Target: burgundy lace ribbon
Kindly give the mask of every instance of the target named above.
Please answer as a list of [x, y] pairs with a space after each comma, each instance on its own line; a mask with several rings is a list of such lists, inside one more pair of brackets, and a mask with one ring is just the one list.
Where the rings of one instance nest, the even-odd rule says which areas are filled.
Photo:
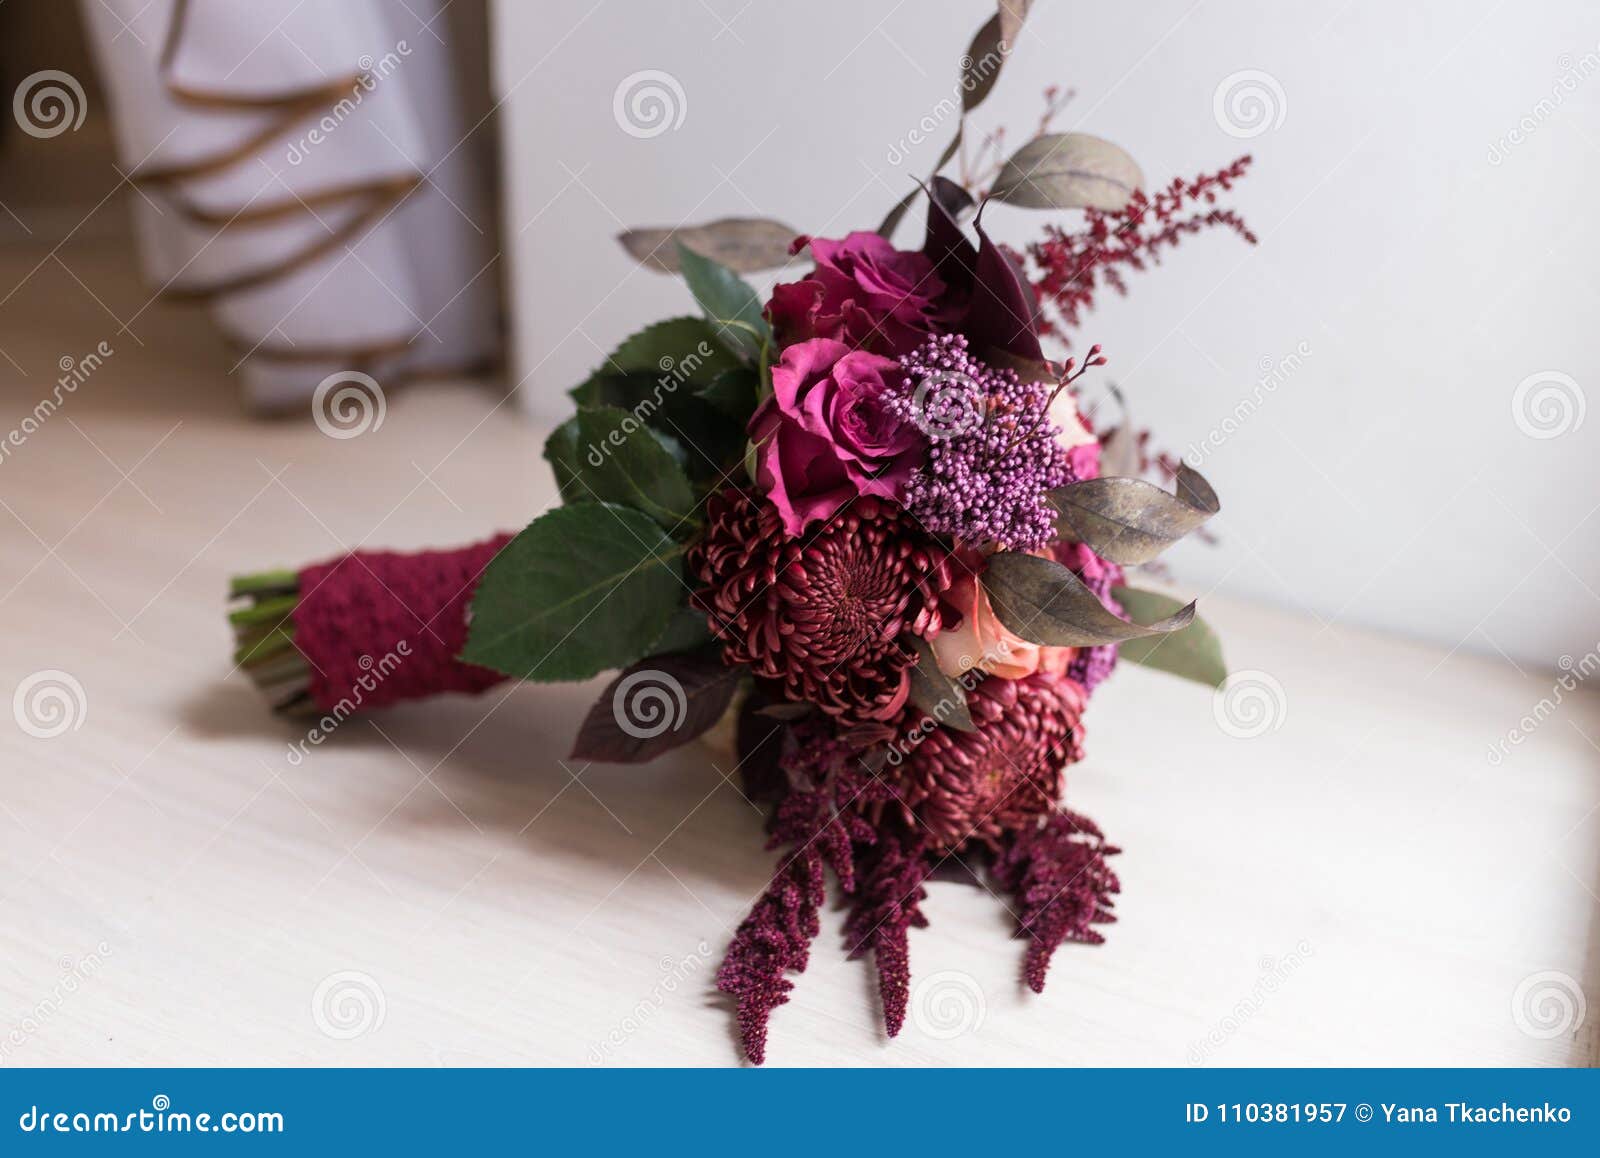
[[485, 567], [512, 536], [505, 533], [460, 549], [414, 552], [361, 551], [303, 569], [299, 576], [300, 601], [294, 612], [295, 642], [311, 667], [310, 692], [319, 709], [329, 712], [342, 702], [360, 711], [445, 692], [479, 693], [506, 678], [500, 673], [457, 660], [466, 641], [468, 604]]

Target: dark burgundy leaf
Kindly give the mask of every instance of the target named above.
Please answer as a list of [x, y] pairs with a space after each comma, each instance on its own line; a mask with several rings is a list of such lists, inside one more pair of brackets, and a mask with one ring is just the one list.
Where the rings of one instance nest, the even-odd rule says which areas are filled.
[[1044, 358], [1037, 331], [1038, 304], [1031, 287], [1013, 259], [987, 235], [982, 225], [982, 209], [974, 223], [980, 242], [975, 264], [975, 278], [969, 307], [963, 328], [970, 342], [979, 353], [992, 348], [1015, 357], [1038, 361]]
[[787, 727], [788, 721], [771, 714], [768, 709], [779, 704], [763, 704], [760, 695], [756, 692], [744, 703], [737, 722], [735, 748], [744, 794], [754, 803], [772, 803], [781, 799], [788, 790], [788, 781], [782, 766], [783, 757], [790, 742]]
[[926, 190], [929, 200], [928, 215], [923, 253], [933, 262], [940, 277], [953, 290], [963, 295], [970, 289], [975, 273], [977, 252], [959, 223], [960, 214], [972, 204], [972, 198], [959, 184], [941, 176], [934, 176]]
[[717, 723], [729, 705], [738, 684], [741, 670], [724, 665], [716, 648], [693, 653], [648, 657], [625, 670], [607, 687], [581, 724], [570, 758], [615, 763], [644, 763], [693, 739]]

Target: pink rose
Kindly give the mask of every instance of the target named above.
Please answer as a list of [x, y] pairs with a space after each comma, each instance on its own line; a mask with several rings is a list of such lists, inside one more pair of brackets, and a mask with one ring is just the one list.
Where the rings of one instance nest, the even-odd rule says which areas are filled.
[[895, 499], [925, 455], [926, 443], [915, 426], [893, 415], [883, 403], [890, 382], [898, 383], [900, 372], [897, 362], [829, 339], [814, 339], [788, 347], [772, 370], [773, 395], [753, 416], [748, 433], [756, 444], [757, 480], [779, 511], [789, 535], [797, 535], [810, 522], [828, 516], [859, 494]]
[[984, 565], [976, 552], [962, 551], [958, 576], [941, 596], [941, 604], [961, 614], [959, 627], [946, 627], [928, 642], [941, 673], [954, 678], [974, 668], [1003, 679], [1020, 679], [1040, 671], [1063, 675], [1076, 652], [1076, 648], [1039, 645], [1017, 637], [999, 621], [977, 575]]
[[921, 252], [896, 250], [885, 238], [870, 232], [854, 232], [841, 240], [809, 239], [816, 266], [806, 280], [776, 285], [766, 312], [782, 344], [820, 337], [842, 340], [853, 346], [899, 356], [916, 348], [939, 325], [953, 320], [943, 302], [947, 288], [928, 257]]

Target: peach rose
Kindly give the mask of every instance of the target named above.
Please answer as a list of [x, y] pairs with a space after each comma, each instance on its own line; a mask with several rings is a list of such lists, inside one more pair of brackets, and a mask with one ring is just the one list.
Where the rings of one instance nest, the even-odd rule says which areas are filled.
[[960, 612], [962, 618], [959, 628], [941, 630], [929, 643], [939, 670], [947, 676], [956, 677], [975, 667], [991, 675], [1007, 679], [1020, 679], [1039, 671], [1062, 675], [1076, 652], [1075, 648], [1038, 645], [1022, 639], [1003, 626], [994, 612], [979, 580], [969, 570], [964, 570], [941, 597], [941, 602]]

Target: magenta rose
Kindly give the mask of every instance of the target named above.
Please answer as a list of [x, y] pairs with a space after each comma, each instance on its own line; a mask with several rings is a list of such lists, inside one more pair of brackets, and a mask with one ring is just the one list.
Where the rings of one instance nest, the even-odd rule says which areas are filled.
[[896, 250], [885, 238], [870, 232], [854, 232], [841, 240], [809, 239], [816, 266], [806, 280], [776, 285], [766, 311], [781, 344], [823, 337], [894, 356], [911, 352], [937, 327], [953, 320], [944, 302], [946, 287], [930, 259], [921, 252]]
[[828, 516], [859, 494], [896, 499], [926, 453], [926, 442], [916, 426], [893, 415], [883, 403], [890, 385], [898, 386], [902, 372], [894, 360], [821, 337], [790, 345], [772, 369], [773, 396], [755, 412], [748, 431], [756, 446], [757, 480], [779, 511], [789, 535], [799, 534], [808, 523]]

